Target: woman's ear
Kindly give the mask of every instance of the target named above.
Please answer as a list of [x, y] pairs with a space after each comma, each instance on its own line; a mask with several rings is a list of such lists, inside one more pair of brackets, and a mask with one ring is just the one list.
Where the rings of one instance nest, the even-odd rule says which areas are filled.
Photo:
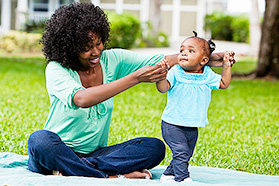
[[200, 63], [201, 66], [205, 66], [209, 61], [209, 58], [205, 56], [204, 56], [201, 62]]

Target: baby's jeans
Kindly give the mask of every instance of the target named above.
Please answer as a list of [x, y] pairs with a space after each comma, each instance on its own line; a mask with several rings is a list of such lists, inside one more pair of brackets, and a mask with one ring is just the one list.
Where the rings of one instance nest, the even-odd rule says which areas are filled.
[[186, 127], [170, 124], [164, 121], [162, 121], [162, 126], [161, 124], [163, 138], [172, 151], [173, 157], [173, 158], [170, 164], [164, 172], [163, 174], [166, 175], [174, 175], [175, 177], [175, 181], [179, 182], [190, 176], [188, 169], [189, 163], [189, 161], [193, 154], [194, 150], [198, 137], [198, 128], [196, 127]]
[[145, 137], [133, 139], [120, 144], [100, 148], [88, 154], [77, 153], [75, 152], [63, 142], [57, 134], [46, 130], [40, 130], [31, 134], [28, 143], [28, 152], [29, 154], [28, 167], [31, 171], [47, 175], [52, 173], [52, 169], [60, 172], [65, 176], [81, 176], [90, 177], [107, 178], [111, 175], [126, 174], [135, 171], [140, 171], [144, 169], [150, 169], [158, 165], [163, 159], [165, 155], [165, 148], [164, 143], [160, 140], [155, 138]]

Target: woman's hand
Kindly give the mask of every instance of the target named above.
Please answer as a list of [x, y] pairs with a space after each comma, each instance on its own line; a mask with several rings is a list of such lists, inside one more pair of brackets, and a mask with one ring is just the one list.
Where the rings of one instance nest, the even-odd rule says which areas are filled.
[[223, 62], [224, 55], [225, 53], [229, 53], [229, 60], [232, 67], [235, 62], [235, 57], [234, 59], [235, 53], [232, 51], [225, 51], [227, 52], [214, 53], [211, 55], [210, 62], [209, 61], [208, 66], [215, 67], [222, 67], [223, 65], [224, 60]]
[[154, 66], [146, 66], [141, 68], [134, 72], [135, 75], [139, 82], [157, 82], [162, 80], [166, 78], [168, 66], [167, 65], [163, 65], [157, 64]]

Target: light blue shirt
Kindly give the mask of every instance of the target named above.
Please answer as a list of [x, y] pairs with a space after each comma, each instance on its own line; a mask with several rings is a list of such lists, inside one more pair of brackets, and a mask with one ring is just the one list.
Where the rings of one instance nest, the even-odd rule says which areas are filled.
[[204, 127], [208, 122], [207, 113], [208, 109], [211, 99], [211, 91], [214, 89], [218, 90], [220, 86], [221, 75], [217, 74], [211, 70], [209, 66], [205, 66], [203, 73], [188, 73], [183, 70], [179, 65], [175, 65], [167, 74], [167, 79], [171, 86], [170, 90], [168, 91], [168, 95], [167, 104], [163, 112], [161, 119], [169, 123], [181, 126], [194, 127]]

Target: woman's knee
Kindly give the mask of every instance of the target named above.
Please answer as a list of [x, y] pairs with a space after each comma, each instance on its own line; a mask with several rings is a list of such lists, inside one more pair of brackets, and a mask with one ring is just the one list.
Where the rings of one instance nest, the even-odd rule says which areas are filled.
[[51, 144], [57, 140], [60, 140], [59, 136], [56, 134], [50, 131], [44, 130], [38, 130], [40, 131], [35, 131], [35, 132], [31, 134], [28, 140], [28, 152], [31, 156], [32, 155], [36, 152], [49, 152], [50, 148], [51, 148]]
[[156, 138], [146, 137], [147, 138], [142, 138], [142, 140], [145, 144], [145, 147], [149, 147], [148, 150], [150, 155], [161, 162], [164, 159], [165, 155], [165, 145], [162, 140]]

